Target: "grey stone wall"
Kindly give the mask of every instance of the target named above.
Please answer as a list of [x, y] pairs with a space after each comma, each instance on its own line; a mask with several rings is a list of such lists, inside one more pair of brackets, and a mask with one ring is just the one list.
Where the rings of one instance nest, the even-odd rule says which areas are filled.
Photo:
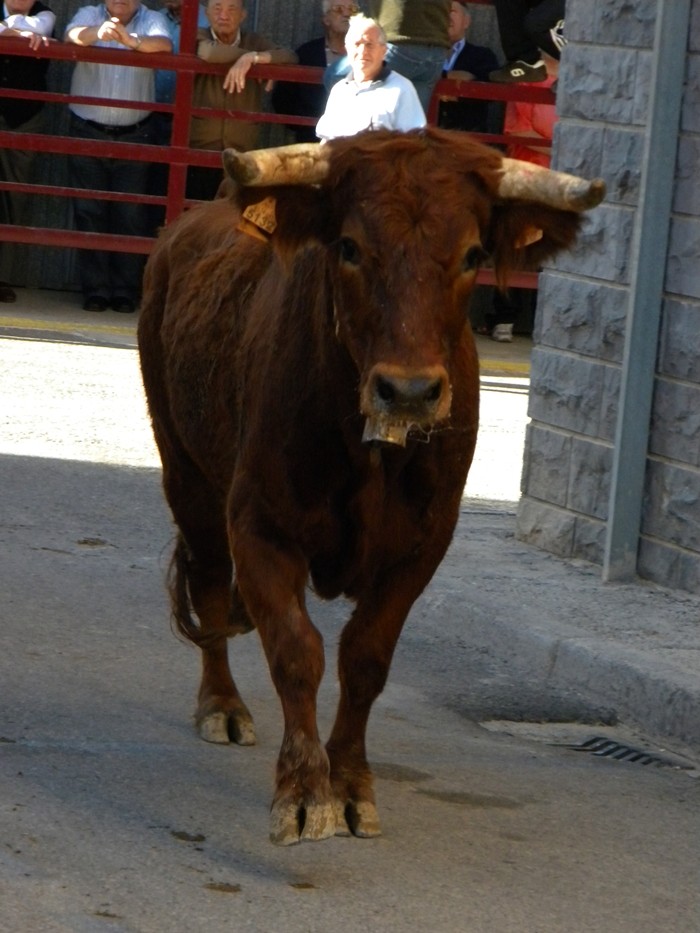
[[[557, 260], [540, 278], [528, 427], [518, 519], [518, 537], [561, 556], [603, 562], [620, 379], [630, 287], [630, 249], [635, 225], [657, 3], [653, 0], [598, 0], [568, 0], [566, 30], [569, 41], [561, 63], [553, 166], [591, 177], [601, 175], [608, 184], [607, 201], [588, 218], [577, 250]], [[700, 0], [694, 0], [679, 140], [652, 417], [649, 429], [646, 484], [638, 572], [644, 577], [678, 588], [700, 591], [700, 53]]]

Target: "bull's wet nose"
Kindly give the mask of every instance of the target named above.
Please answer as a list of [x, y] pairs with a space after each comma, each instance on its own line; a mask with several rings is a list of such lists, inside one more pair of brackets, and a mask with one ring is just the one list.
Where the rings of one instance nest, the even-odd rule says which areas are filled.
[[375, 410], [390, 416], [421, 421], [432, 418], [440, 406], [448, 389], [446, 374], [442, 371], [431, 370], [431, 372], [411, 375], [404, 375], [375, 371], [371, 389]]
[[430, 404], [439, 400], [442, 386], [440, 379], [419, 378], [407, 380], [403, 379], [399, 380], [378, 376], [375, 385], [376, 392], [380, 400], [388, 405], [412, 405], [426, 403]]

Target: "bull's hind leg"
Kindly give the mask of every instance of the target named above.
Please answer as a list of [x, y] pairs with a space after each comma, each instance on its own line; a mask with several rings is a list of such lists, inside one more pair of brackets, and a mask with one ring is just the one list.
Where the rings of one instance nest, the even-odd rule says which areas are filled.
[[[227, 644], [227, 637], [250, 630], [252, 626], [236, 585], [232, 583], [232, 567], [223, 515], [214, 493], [209, 491], [201, 478], [197, 483], [191, 475], [186, 483], [168, 478], [165, 482], [166, 494], [181, 532], [174, 554], [171, 578], [171, 596], [174, 616], [178, 631], [201, 648], [202, 674], [195, 719], [200, 737], [210, 742], [226, 744], [232, 741], [242, 745], [255, 745], [255, 732], [252, 718], [238, 691], [230, 671]], [[199, 621], [192, 619], [191, 608]]]

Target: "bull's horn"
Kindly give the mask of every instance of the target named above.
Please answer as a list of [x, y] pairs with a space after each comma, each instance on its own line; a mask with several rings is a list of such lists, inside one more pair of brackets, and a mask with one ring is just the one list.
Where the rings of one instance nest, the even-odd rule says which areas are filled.
[[605, 196], [605, 182], [599, 178], [591, 181], [575, 176], [551, 170], [535, 164], [515, 159], [503, 158], [502, 163], [503, 172], [498, 189], [498, 196], [504, 199], [524, 199], [539, 202], [558, 209], [581, 211], [590, 209], [598, 205]]
[[305, 184], [317, 184], [323, 181], [326, 176], [328, 168], [328, 156], [321, 143], [303, 143], [245, 152], [240, 152], [234, 149], [226, 149], [223, 153], [224, 170], [241, 185], [248, 186]]

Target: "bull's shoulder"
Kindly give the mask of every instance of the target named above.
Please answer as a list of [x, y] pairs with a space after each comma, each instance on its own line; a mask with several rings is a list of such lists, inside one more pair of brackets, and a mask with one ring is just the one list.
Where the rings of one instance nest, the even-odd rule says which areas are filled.
[[231, 292], [231, 283], [240, 278], [250, 280], [259, 276], [269, 251], [266, 245], [240, 232], [241, 212], [235, 200], [223, 198], [192, 208], [162, 231], [149, 258], [145, 272], [143, 310], [147, 315], [153, 306], [159, 307], [166, 316], [173, 313], [181, 315], [191, 303], [204, 308], [219, 304]]

